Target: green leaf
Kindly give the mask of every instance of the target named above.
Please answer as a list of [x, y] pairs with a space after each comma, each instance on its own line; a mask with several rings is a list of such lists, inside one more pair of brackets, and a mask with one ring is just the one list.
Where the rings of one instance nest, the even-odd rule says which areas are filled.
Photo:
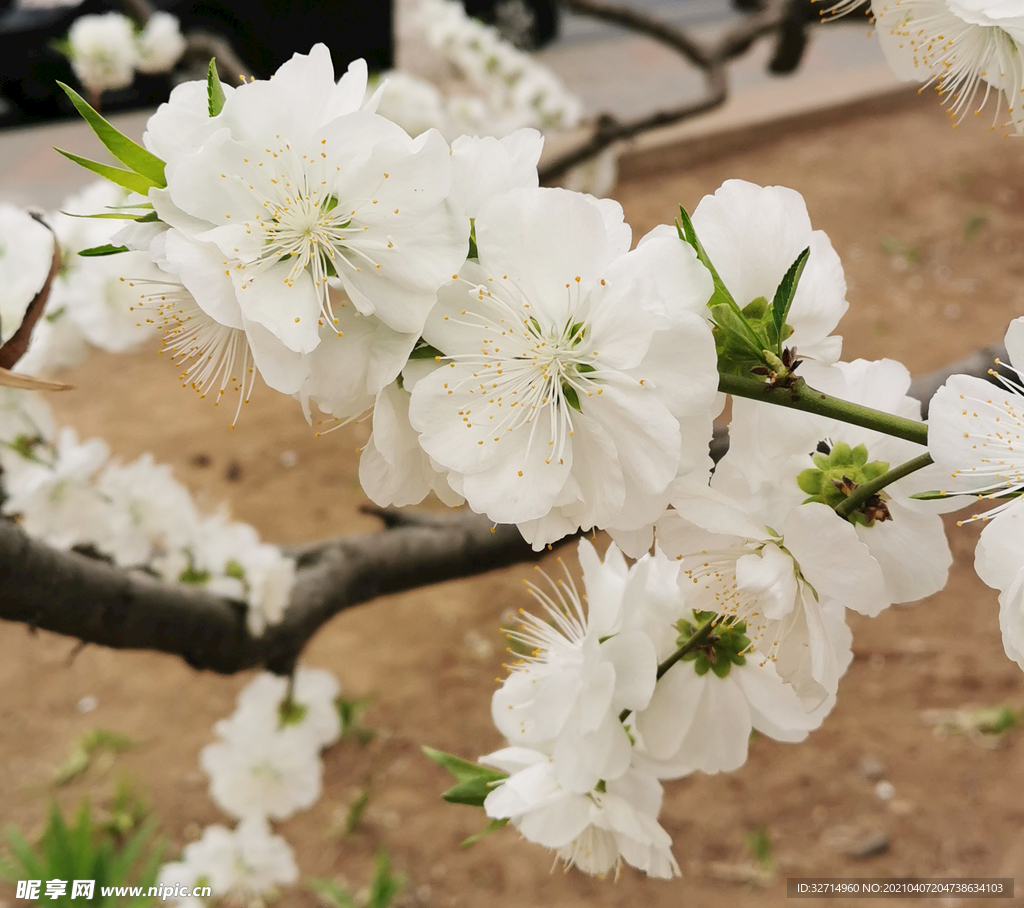
[[680, 217], [677, 223], [677, 230], [681, 238], [693, 248], [699, 261], [707, 268], [712, 277], [714, 285], [714, 293], [708, 302], [708, 306], [718, 303], [731, 304], [739, 313], [739, 307], [719, 276], [714, 266], [699, 240], [691, 220], [683, 207], [679, 206]]
[[128, 247], [124, 246], [114, 246], [110, 244], [88, 248], [79, 251], [77, 255], [85, 257], [97, 257], [118, 254], [128, 252]]
[[157, 222], [159, 219], [155, 211], [150, 211], [144, 214], [116, 213], [77, 214], [69, 212], [61, 212], [61, 214], [70, 217], [94, 219], [105, 219], [128, 220], [139, 222]]
[[783, 329], [797, 289], [798, 283], [808, 259], [810, 251], [809, 247], [803, 250], [785, 274], [774, 296], [771, 309], [777, 336], [779, 338], [777, 350], [781, 355]]
[[711, 316], [716, 326], [725, 333], [758, 362], [762, 361], [763, 341], [757, 337], [750, 325], [739, 311], [733, 306], [721, 303], [710, 307]]
[[70, 99], [78, 112], [88, 123], [100, 140], [113, 156], [132, 171], [146, 179], [150, 184], [166, 188], [165, 162], [120, 132], [96, 111], [76, 92], [64, 83], [57, 82]]
[[159, 185], [148, 178], [133, 171], [120, 169], [112, 166], [93, 161], [70, 152], [57, 148], [56, 151], [86, 169], [101, 176], [110, 181], [131, 191], [146, 195], [150, 188]]
[[215, 58], [211, 58], [208, 69], [207, 78], [208, 102], [208, 112], [210, 117], [214, 117], [218, 115], [223, 108], [225, 101], [225, 96], [217, 68]]

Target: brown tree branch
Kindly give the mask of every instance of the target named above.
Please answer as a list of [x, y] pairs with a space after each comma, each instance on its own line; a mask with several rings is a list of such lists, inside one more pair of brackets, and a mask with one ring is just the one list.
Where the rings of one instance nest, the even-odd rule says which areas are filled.
[[250, 634], [246, 626], [244, 605], [216, 597], [198, 588], [162, 583], [140, 572], [128, 572], [76, 552], [60, 552], [30, 538], [12, 521], [0, 519], [0, 617], [112, 648], [151, 650], [180, 656], [193, 667], [228, 674], [259, 666], [282, 672], [288, 671], [309, 639], [335, 614], [378, 597], [536, 559], [545, 553], [533, 552], [513, 525], [494, 527], [478, 515], [466, 514], [451, 518], [446, 525], [407, 526], [310, 545], [294, 552], [299, 566], [291, 603], [282, 622], [267, 629], [261, 637]]
[[562, 6], [577, 13], [619, 25], [657, 40], [678, 52], [684, 59], [705, 73], [705, 96], [699, 100], [623, 122], [607, 114], [599, 115], [592, 135], [544, 166], [540, 173], [541, 183], [550, 183], [564, 175], [568, 170], [599, 154], [615, 143], [633, 138], [648, 131], [677, 123], [709, 111], [723, 104], [728, 96], [726, 66], [730, 60], [745, 53], [757, 38], [780, 30], [786, 21], [791, 0], [772, 0], [766, 8], [750, 16], [726, 32], [717, 42], [702, 42], [675, 26], [638, 9], [600, 0], [561, 0]]

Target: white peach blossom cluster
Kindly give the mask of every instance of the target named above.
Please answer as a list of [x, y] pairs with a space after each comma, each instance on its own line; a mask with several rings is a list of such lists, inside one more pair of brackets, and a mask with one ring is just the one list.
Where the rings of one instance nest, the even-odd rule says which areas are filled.
[[[635, 239], [616, 201], [538, 185], [539, 132], [522, 128], [503, 138], [445, 137], [429, 127], [414, 137], [384, 115], [360, 60], [336, 82], [328, 51], [320, 45], [284, 64], [273, 79], [230, 88], [216, 78], [180, 85], [152, 118], [141, 146], [92, 125], [128, 169], [119, 173], [135, 220], [113, 238], [156, 266], [136, 301], [183, 365], [183, 381], [217, 400], [234, 390], [241, 408], [258, 372], [270, 387], [295, 397], [306, 415], [348, 420], [372, 410], [372, 432], [359, 463], [362, 487], [378, 505], [410, 505], [434, 495], [518, 529], [535, 550], [582, 531], [605, 530], [615, 540], [601, 559], [589, 541], [579, 543], [585, 595], [567, 577], [530, 586], [543, 611], [509, 634], [522, 655], [493, 699], [493, 719], [509, 745], [473, 764], [432, 752], [461, 782], [445, 797], [475, 804], [586, 873], [616, 873], [623, 862], [659, 878], [680, 872], [659, 817], [663, 779], [735, 770], [746, 761], [751, 730], [778, 741], [800, 741], [826, 719], [853, 655], [849, 612], [870, 616], [942, 589], [952, 560], [940, 515], [961, 492], [985, 498], [1019, 497], [1024, 481], [1019, 445], [1024, 391], [956, 377], [933, 399], [929, 430], [905, 368], [892, 360], [843, 360], [838, 326], [847, 306], [842, 262], [794, 190], [729, 180], [678, 221]], [[115, 524], [82, 516], [150, 486], [167, 496], [168, 478], [148, 483], [148, 462], [131, 481], [96, 480], [107, 451], [47, 427], [45, 413], [8, 412], [2, 468], [18, 472], [3, 506], [33, 534], [64, 547], [88, 545], [122, 565], [140, 561], [158, 574], [249, 601], [253, 632], [280, 618], [294, 566], [278, 552], [261, 565], [255, 535], [216, 517], [180, 541], [186, 497], [131, 499], [131, 555]], [[320, 796], [320, 750], [338, 734], [322, 692], [304, 700], [301, 672], [292, 695], [270, 678], [225, 722], [202, 757], [217, 805], [243, 822], [284, 819]], [[1024, 537], [1015, 500], [1002, 505], [978, 549], [978, 573], [998, 588], [1006, 651], [1024, 667]], [[726, 394], [732, 394], [730, 449], [714, 467], [708, 449]], [[1006, 337], [1012, 360], [1024, 366], [1024, 322]], [[213, 832], [197, 856], [230, 843]]]
[[[321, 795], [321, 751], [337, 742], [343, 730], [337, 701], [341, 688], [331, 672], [299, 666], [289, 679], [268, 673], [258, 674], [239, 694], [234, 714], [214, 726], [219, 739], [202, 750], [199, 762], [210, 777], [210, 797], [226, 813], [239, 821], [234, 831], [218, 824], [206, 828], [199, 840], [186, 846], [181, 860], [163, 866], [158, 877], [161, 882], [188, 886], [209, 885], [215, 897], [228, 897], [239, 902], [262, 899], [280, 887], [298, 882], [298, 870], [292, 849], [282, 836], [273, 834], [269, 822], [283, 820], [315, 803]], [[189, 898], [177, 901], [178, 906], [190, 906]]]
[[171, 583], [186, 584], [245, 604], [248, 629], [255, 635], [281, 620], [288, 604], [295, 574], [295, 563], [275, 546], [263, 543], [250, 525], [230, 521], [222, 511], [203, 516], [188, 490], [175, 480], [168, 466], [156, 463], [149, 453], [128, 464], [111, 458], [108, 446], [100, 439], [81, 441], [71, 427], [58, 428], [50, 408], [35, 391], [0, 387], [0, 516], [17, 520], [27, 534], [56, 548], [88, 550], [124, 569], [143, 571]]
[[153, 12], [140, 30], [128, 16], [115, 12], [83, 15], [75, 19], [65, 39], [66, 51], [76, 77], [90, 94], [98, 96], [104, 91], [126, 88], [132, 84], [136, 72], [151, 74], [170, 72], [184, 54], [186, 43], [177, 18], [166, 11], [158, 10]]

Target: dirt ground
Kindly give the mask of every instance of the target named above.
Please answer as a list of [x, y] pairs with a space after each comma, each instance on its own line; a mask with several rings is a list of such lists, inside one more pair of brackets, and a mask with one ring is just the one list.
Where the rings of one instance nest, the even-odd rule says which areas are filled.
[[[950, 526], [956, 565], [947, 590], [923, 603], [891, 609], [870, 622], [853, 616], [856, 655], [833, 714], [802, 746], [754, 739], [748, 763], [737, 773], [668, 783], [663, 816], [685, 876], [670, 883], [648, 882], [627, 869], [615, 883], [552, 870], [549, 854], [505, 829], [466, 851], [457, 844], [482, 826], [480, 813], [439, 800], [447, 778], [418, 753], [421, 742], [473, 758], [500, 745], [487, 704], [503, 655], [499, 627], [506, 610], [522, 605], [522, 567], [381, 600], [337, 617], [312, 641], [304, 661], [337, 672], [348, 695], [373, 695], [365, 722], [379, 733], [368, 746], [347, 739], [325, 754], [325, 795], [314, 808], [277, 827], [295, 849], [303, 877], [334, 877], [358, 888], [368, 880], [375, 849], [384, 846], [410, 881], [401, 904], [461, 908], [507, 905], [708, 906], [783, 905], [786, 876], [1014, 876], [1024, 885], [1024, 732], [1010, 731], [995, 748], [964, 735], [937, 736], [922, 711], [1003, 704], [1024, 709], [1024, 675], [1001, 654], [995, 593], [983, 586], [970, 569], [977, 530]], [[1008, 320], [1024, 311], [1024, 183], [1021, 179], [1021, 146], [973, 121], [954, 131], [931, 96], [823, 128], [809, 129], [686, 168], [634, 174], [615, 190], [638, 237], [731, 177], [794, 187], [805, 195], [814, 224], [828, 232], [847, 267], [851, 308], [842, 326], [846, 358], [895, 356], [920, 374], [1002, 337]], [[247, 678], [195, 673], [173, 657], [87, 648], [75, 655], [75, 641], [6, 624], [0, 634], [0, 815], [26, 831], [37, 829], [50, 796], [69, 806], [88, 796], [103, 804], [122, 775], [145, 793], [174, 849], [223, 817], [207, 796], [197, 757]], [[87, 436], [102, 435], [124, 459], [151, 450], [211, 505], [222, 499], [270, 540], [283, 543], [375, 529], [375, 521], [358, 513], [357, 455], [369, 426], [357, 425], [316, 440], [294, 402], [261, 389], [233, 431], [227, 413], [177, 387], [171, 365], [146, 352], [126, 357], [95, 356], [71, 377], [79, 390], [53, 400], [61, 416]], [[76, 739], [94, 727], [126, 733], [137, 746], [55, 790], [50, 781]], [[770, 839], [777, 870], [775, 882], [756, 883], [746, 834], [763, 827]], [[349, 803], [368, 782], [372, 790], [363, 822], [352, 835], [341, 831]], [[310, 892], [297, 887], [281, 894], [281, 908], [316, 904]], [[99, 706], [84, 715], [75, 706], [88, 694]], [[889, 801], [875, 793], [879, 777], [893, 786]], [[3, 889], [0, 905], [19, 904]]]

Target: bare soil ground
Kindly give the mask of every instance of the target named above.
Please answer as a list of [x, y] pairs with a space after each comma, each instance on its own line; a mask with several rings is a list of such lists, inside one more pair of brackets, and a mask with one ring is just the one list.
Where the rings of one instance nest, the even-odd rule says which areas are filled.
[[[921, 717], [924, 710], [1002, 704], [1024, 708], [1024, 675], [1001, 655], [995, 593], [982, 585], [971, 569], [977, 530], [950, 525], [956, 567], [944, 593], [869, 621], [854, 618], [856, 660], [842, 684], [837, 709], [807, 743], [795, 747], [755, 738], [747, 765], [731, 776], [695, 777], [667, 785], [663, 817], [686, 875], [671, 883], [648, 882], [627, 869], [616, 883], [552, 871], [549, 854], [504, 830], [466, 851], [457, 844], [481, 827], [481, 814], [439, 800], [447, 778], [417, 750], [423, 742], [473, 758], [501, 744], [489, 720], [489, 696], [502, 659], [502, 616], [522, 603], [521, 567], [385, 599], [337, 617], [312, 642], [305, 661], [336, 671], [349, 695], [373, 695], [366, 722], [380, 733], [368, 746], [347, 739], [325, 754], [325, 795], [314, 808], [277, 827], [294, 846], [303, 876], [334, 877], [359, 888], [369, 879], [374, 850], [385, 846], [410, 880], [402, 904], [459, 908], [506, 905], [707, 906], [783, 905], [786, 876], [1013, 876], [1024, 887], [1024, 736], [1013, 730], [994, 748], [960, 735], [937, 736]], [[731, 177], [794, 187], [805, 195], [815, 225], [827, 231], [848, 268], [851, 308], [842, 326], [846, 358], [895, 356], [916, 372], [928, 371], [1000, 338], [1009, 319], [1024, 312], [1024, 184], [1021, 179], [1021, 146], [972, 121], [954, 132], [931, 97], [717, 157], [686, 168], [633, 174], [615, 190], [638, 237]], [[0, 632], [0, 818], [33, 832], [50, 796], [70, 807], [86, 795], [103, 804], [120, 776], [129, 777], [151, 802], [174, 849], [197, 835], [203, 825], [225, 821], [208, 797], [196, 757], [248, 678], [195, 673], [173, 657], [87, 648], [76, 654], [73, 641], [8, 624]], [[374, 520], [358, 514], [357, 455], [369, 427], [358, 424], [316, 440], [294, 402], [261, 388], [235, 430], [227, 429], [230, 414], [178, 388], [172, 366], [148, 352], [126, 357], [95, 356], [72, 376], [79, 390], [53, 399], [60, 415], [87, 436], [100, 435], [126, 460], [149, 449], [211, 505], [222, 500], [269, 539], [283, 543], [375, 529]], [[99, 727], [126, 733], [137, 746], [112, 760], [100, 760], [63, 789], [50, 786], [53, 773], [83, 732]], [[758, 885], [745, 835], [762, 826], [770, 837], [777, 867], [776, 881]], [[351, 836], [341, 830], [349, 803], [369, 781], [372, 793], [362, 824]], [[896, 794], [882, 801], [862, 767], [867, 757]], [[315, 905], [315, 897], [298, 887], [281, 895], [281, 908]], [[86, 694], [98, 698], [98, 708], [83, 715], [75, 706]], [[295, 452], [296, 466], [282, 466], [283, 453]], [[17, 903], [3, 890], [0, 905]]]

